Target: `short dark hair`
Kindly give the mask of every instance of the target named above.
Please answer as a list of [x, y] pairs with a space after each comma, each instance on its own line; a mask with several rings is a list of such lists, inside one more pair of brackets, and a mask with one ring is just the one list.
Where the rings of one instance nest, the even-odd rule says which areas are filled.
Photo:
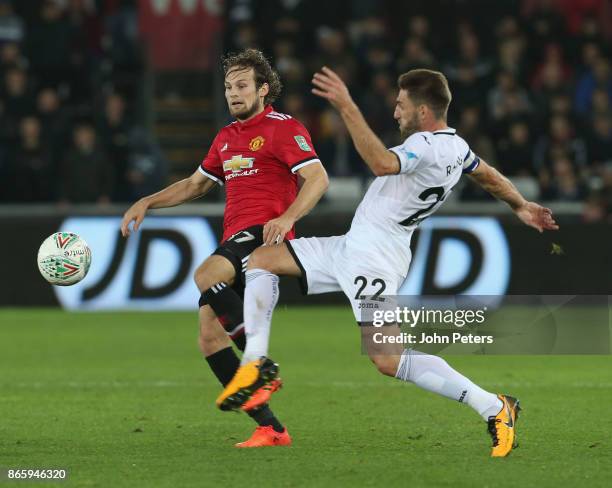
[[223, 65], [224, 76], [235, 68], [244, 69], [253, 68], [256, 85], [258, 89], [266, 82], [269, 87], [269, 91], [263, 100], [266, 105], [274, 102], [280, 95], [282, 88], [282, 84], [278, 74], [272, 67], [269, 61], [262, 52], [256, 49], [249, 48], [237, 53], [230, 53], [223, 57], [222, 61]]
[[417, 105], [424, 104], [430, 107], [437, 119], [445, 119], [452, 98], [447, 79], [442, 72], [426, 69], [413, 69], [399, 76], [398, 81], [398, 87], [407, 91], [409, 97]]

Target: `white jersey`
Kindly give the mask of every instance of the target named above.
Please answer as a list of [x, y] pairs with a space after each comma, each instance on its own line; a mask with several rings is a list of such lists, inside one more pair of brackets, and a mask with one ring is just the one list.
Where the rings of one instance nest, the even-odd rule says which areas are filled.
[[470, 149], [466, 141], [457, 135], [455, 129], [448, 128], [433, 132], [419, 132], [410, 136], [400, 145], [389, 149], [397, 156], [400, 163], [400, 174], [377, 177], [371, 185], [357, 209], [347, 236], [347, 248], [352, 252], [356, 251], [382, 264], [392, 262], [405, 277], [411, 260], [410, 241], [412, 233], [418, 224], [437, 210], [458, 182], [462, 173], [469, 173], [475, 170], [481, 161]]

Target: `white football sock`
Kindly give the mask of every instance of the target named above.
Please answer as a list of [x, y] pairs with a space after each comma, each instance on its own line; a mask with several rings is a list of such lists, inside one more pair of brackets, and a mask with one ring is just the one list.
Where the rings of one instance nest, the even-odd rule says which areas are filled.
[[278, 276], [263, 269], [251, 269], [246, 271], [245, 279], [246, 283], [244, 298], [244, 321], [247, 344], [242, 357], [241, 365], [258, 359], [262, 356], [267, 356], [268, 351], [272, 314], [279, 297]]
[[497, 396], [484, 390], [450, 367], [446, 361], [440, 357], [412, 350], [405, 350], [401, 357], [395, 377], [404, 381], [411, 382], [424, 389], [471, 406], [474, 410], [486, 420], [500, 411], [503, 405]]

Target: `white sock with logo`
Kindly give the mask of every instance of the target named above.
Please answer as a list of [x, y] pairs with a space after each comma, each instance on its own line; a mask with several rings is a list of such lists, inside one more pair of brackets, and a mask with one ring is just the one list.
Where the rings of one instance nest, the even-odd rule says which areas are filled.
[[244, 321], [247, 344], [243, 354], [241, 364], [245, 364], [258, 359], [262, 356], [267, 356], [269, 343], [272, 314], [279, 297], [278, 276], [263, 269], [252, 269], [246, 271], [245, 279], [246, 283], [244, 298]]
[[440, 357], [408, 349], [402, 354], [395, 377], [401, 380], [413, 383], [426, 390], [466, 404], [473, 408], [486, 421], [489, 416], [495, 416], [501, 409], [503, 404], [495, 394], [487, 392], [450, 367], [446, 361]]

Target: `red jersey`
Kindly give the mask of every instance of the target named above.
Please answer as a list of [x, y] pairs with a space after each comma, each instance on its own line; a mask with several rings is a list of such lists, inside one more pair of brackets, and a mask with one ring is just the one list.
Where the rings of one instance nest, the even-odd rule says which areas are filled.
[[[271, 106], [266, 106], [262, 113], [244, 123], [233, 122], [219, 131], [199, 169], [205, 176], [226, 187], [226, 203], [224, 217], [224, 229], [222, 241], [234, 234], [250, 226], [261, 225], [283, 214], [296, 198], [298, 188], [296, 171], [305, 166], [320, 161], [312, 146], [310, 135], [300, 122], [288, 115], [275, 112]], [[285, 236], [289, 239], [294, 238], [294, 228]]]

